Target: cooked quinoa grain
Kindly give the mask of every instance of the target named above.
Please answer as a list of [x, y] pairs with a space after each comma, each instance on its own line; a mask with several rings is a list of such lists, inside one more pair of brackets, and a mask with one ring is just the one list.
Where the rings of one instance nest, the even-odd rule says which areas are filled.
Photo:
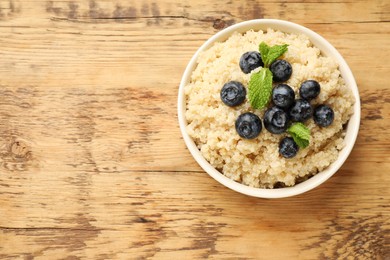
[[[212, 47], [199, 55], [198, 64], [192, 74], [190, 83], [185, 87], [187, 130], [206, 160], [223, 174], [236, 181], [253, 187], [272, 188], [276, 185], [290, 186], [295, 185], [296, 181], [315, 174], [324, 169], [337, 159], [338, 153], [344, 146], [343, 140], [345, 133], [342, 126], [347, 123], [353, 111], [354, 98], [352, 92], [345, 84], [338, 69], [338, 65], [333, 59], [323, 56], [318, 48], [314, 47], [306, 35], [289, 34], [269, 29], [266, 31], [249, 31], [244, 34], [235, 33], [224, 42], [217, 43]], [[226, 106], [220, 99], [220, 92], [223, 85], [230, 81], [239, 81], [247, 88], [251, 73], [245, 74], [240, 70], [239, 61], [242, 54], [249, 51], [257, 51], [259, 45], [262, 41], [271, 46], [275, 45], [288, 44], [288, 50], [281, 58], [286, 60], [292, 65], [293, 71], [291, 78], [285, 83], [292, 87], [297, 95], [301, 83], [309, 79], [318, 81], [321, 86], [321, 91], [318, 97], [310, 102], [314, 108], [317, 104], [328, 104], [334, 111], [334, 122], [328, 127], [324, 128], [317, 126], [311, 117], [305, 124], [311, 131], [310, 145], [304, 149], [300, 149], [294, 158], [286, 159], [279, 155], [278, 149], [280, 140], [289, 135], [285, 134], [278, 135], [272, 134], [264, 129], [257, 138], [250, 140], [242, 139], [235, 130], [235, 121], [240, 114], [247, 112], [253, 112], [262, 119], [265, 111], [252, 109], [247, 99], [242, 105], [235, 107]]]

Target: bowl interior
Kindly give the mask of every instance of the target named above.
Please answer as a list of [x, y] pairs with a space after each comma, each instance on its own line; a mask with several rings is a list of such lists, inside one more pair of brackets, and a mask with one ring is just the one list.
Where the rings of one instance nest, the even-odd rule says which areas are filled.
[[[356, 140], [360, 123], [360, 101], [358, 89], [352, 73], [349, 67], [341, 55], [331, 44], [318, 34], [302, 26], [286, 21], [270, 19], [260, 19], [239, 23], [223, 30], [214, 35], [202, 45], [194, 55], [187, 66], [181, 81], [179, 89], [178, 102], [178, 115], [180, 127], [184, 140], [189, 150], [195, 159], [199, 164], [209, 175], [222, 184], [236, 191], [247, 195], [264, 198], [279, 198], [292, 196], [300, 194], [316, 187], [332, 176], [342, 165], [350, 153]], [[323, 171], [315, 175], [309, 179], [292, 187], [273, 189], [254, 188], [235, 182], [219, 172], [206, 161], [185, 129], [187, 124], [185, 117], [186, 103], [184, 92], [184, 87], [189, 83], [192, 72], [196, 67], [196, 62], [199, 54], [212, 46], [216, 42], [223, 42], [234, 32], [244, 33], [249, 30], [265, 30], [269, 28], [289, 33], [307, 35], [313, 44], [326, 56], [333, 57], [338, 63], [341, 74], [344, 79], [346, 84], [352, 91], [355, 98], [354, 112], [348, 123], [345, 139], [346, 146], [340, 152], [336, 161]]]

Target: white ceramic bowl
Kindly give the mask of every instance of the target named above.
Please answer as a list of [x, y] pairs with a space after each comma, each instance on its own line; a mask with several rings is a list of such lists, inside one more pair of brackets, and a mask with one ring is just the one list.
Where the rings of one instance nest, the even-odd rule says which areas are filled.
[[[242, 22], [227, 28], [219, 32], [206, 41], [197, 51], [192, 58], [186, 68], [180, 84], [178, 98], [178, 116], [181, 132], [188, 149], [199, 164], [210, 176], [225, 186], [240, 193], [256, 197], [265, 198], [282, 198], [297, 195], [313, 189], [327, 180], [342, 166], [353, 148], [358, 133], [360, 121], [360, 101], [358, 89], [352, 73], [346, 62], [337, 50], [331, 44], [318, 34], [300, 25], [290, 22], [272, 19], [261, 19]], [[256, 188], [244, 185], [234, 181], [223, 175], [207, 162], [200, 152], [191, 138], [186, 131], [186, 127], [187, 123], [185, 118], [186, 102], [184, 92], [184, 87], [189, 83], [191, 75], [197, 64], [196, 63], [199, 53], [211, 47], [216, 42], [222, 42], [231, 36], [233, 32], [243, 33], [251, 29], [258, 30], [266, 30], [268, 27], [277, 30], [289, 33], [302, 34], [307, 35], [313, 44], [326, 56], [333, 57], [338, 63], [341, 74], [344, 79], [346, 84], [352, 91], [355, 97], [354, 112], [348, 123], [345, 139], [346, 145], [340, 152], [337, 160], [324, 170], [307, 180], [292, 187], [288, 187], [275, 189], [268, 189]]]

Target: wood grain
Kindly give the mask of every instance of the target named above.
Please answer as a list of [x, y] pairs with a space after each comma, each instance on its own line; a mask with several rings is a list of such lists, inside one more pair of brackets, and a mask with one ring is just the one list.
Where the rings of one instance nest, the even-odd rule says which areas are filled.
[[[0, 259], [188, 259], [211, 258], [236, 259], [390, 259], [390, 176], [390, 92], [388, 85], [390, 47], [390, 1], [295, 1], [172, 1], [98, 0], [84, 1], [0, 0]], [[350, 65], [358, 83], [362, 104], [362, 121], [359, 136], [353, 152], [339, 172], [319, 188], [297, 197], [277, 200], [263, 200], [240, 195], [220, 185], [203, 172], [188, 152], [180, 135], [176, 112], [177, 90], [184, 68], [197, 48], [214, 33], [234, 23], [255, 18], [278, 18], [300, 23], [320, 33], [338, 49]]]

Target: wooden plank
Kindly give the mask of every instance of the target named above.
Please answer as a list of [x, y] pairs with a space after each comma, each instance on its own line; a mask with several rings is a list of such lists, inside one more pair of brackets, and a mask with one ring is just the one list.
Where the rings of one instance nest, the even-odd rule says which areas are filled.
[[[386, 182], [377, 182], [387, 178], [388, 163], [378, 167], [379, 173], [370, 182], [358, 177], [351, 168], [344, 169], [327, 183], [305, 195], [283, 200], [261, 200], [240, 195], [219, 185], [204, 173], [183, 173], [167, 172], [162, 176], [160, 172], [124, 172], [95, 175], [83, 172], [62, 173], [54, 179], [53, 174], [30, 176], [28, 183], [15, 180], [2, 187], [2, 201], [13, 201], [16, 212], [8, 212], [0, 222], [2, 252], [6, 255], [28, 254], [33, 251], [33, 256], [47, 258], [54, 254], [73, 255], [79, 257], [100, 258], [123, 257], [135, 255], [142, 257], [153, 256], [160, 258], [183, 254], [193, 259], [213, 255], [220, 257], [245, 257], [249, 255], [256, 258], [266, 255], [270, 257], [285, 256], [307, 258], [314, 256], [329, 258], [352, 256], [364, 256], [374, 258], [385, 253], [385, 236], [389, 228], [390, 216], [382, 214], [389, 206], [385, 200], [390, 195]], [[42, 198], [46, 198], [48, 192], [56, 195], [42, 205]], [[364, 190], [356, 189], [365, 186]], [[275, 250], [282, 247], [283, 251]], [[376, 192], [382, 190], [381, 195]]]
[[[390, 3], [384, 0], [370, 1], [295, 1], [181, 1], [163, 0], [159, 1], [109, 0], [44, 1], [0, 0], [0, 259], [67, 259], [154, 258], [158, 259], [201, 258], [253, 259], [266, 258], [319, 259], [389, 259], [390, 192], [388, 188], [390, 163], [390, 92], [387, 85], [390, 66], [385, 57], [389, 57]], [[186, 149], [178, 128], [176, 106], [178, 85], [186, 65], [197, 48], [214, 33], [234, 23], [255, 18], [279, 18], [299, 23], [321, 34], [337, 48], [349, 64], [357, 80], [362, 100], [362, 124], [357, 143], [351, 155], [340, 171], [321, 187], [297, 197], [279, 200], [263, 200], [240, 195], [223, 187], [202, 171]]]

